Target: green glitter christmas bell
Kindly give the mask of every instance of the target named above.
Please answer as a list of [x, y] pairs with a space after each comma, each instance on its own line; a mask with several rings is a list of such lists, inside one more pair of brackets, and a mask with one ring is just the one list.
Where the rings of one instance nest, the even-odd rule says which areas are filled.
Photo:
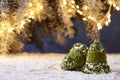
[[101, 42], [99, 41], [95, 41], [90, 45], [87, 55], [86, 62], [83, 68], [82, 69], [82, 70], [84, 73], [93, 74], [93, 73], [98, 74], [105, 73], [109, 73], [110, 71], [109, 65], [107, 63], [105, 51], [103, 46]]
[[77, 44], [74, 44], [70, 51], [64, 58], [62, 61], [61, 67], [63, 68], [61, 69], [68, 70], [82, 70], [80, 69], [84, 66], [87, 54], [87, 51], [88, 49], [86, 45], [79, 43], [75, 43]]

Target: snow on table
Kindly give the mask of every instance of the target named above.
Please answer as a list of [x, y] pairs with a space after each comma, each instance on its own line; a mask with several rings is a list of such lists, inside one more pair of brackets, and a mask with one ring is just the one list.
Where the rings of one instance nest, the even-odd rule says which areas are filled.
[[65, 55], [66, 54], [28, 54], [24, 53], [24, 54], [13, 55], [5, 56], [0, 55], [0, 80], [120, 80], [120, 54], [111, 54], [107, 55], [108, 59], [108, 64], [110, 65], [111, 69], [111, 73], [107, 74], [85, 74], [81, 72], [77, 71], [65, 71], [61, 70], [60, 66], [61, 62], [61, 61]]

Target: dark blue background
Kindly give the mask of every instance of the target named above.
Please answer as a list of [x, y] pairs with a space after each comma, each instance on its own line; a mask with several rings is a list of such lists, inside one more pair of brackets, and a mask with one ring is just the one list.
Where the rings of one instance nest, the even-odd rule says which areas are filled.
[[[71, 39], [67, 39], [67, 43], [64, 45], [60, 45], [54, 42], [54, 40], [50, 39], [44, 39], [43, 42], [44, 46], [44, 50], [41, 50], [37, 48], [35, 44], [29, 43], [25, 43], [25, 47], [24, 51], [27, 52], [54, 52], [67, 53], [74, 43], [79, 42], [80, 42], [89, 46], [91, 42], [91, 41], [86, 35], [85, 28], [83, 24], [81, 23], [76, 19], [75, 18], [74, 24], [78, 31], [77, 36]], [[101, 32], [101, 42], [103, 43], [106, 50], [106, 52], [111, 53], [120, 52], [120, 12], [118, 13], [117, 13], [113, 15], [112, 16], [112, 21], [110, 25], [108, 26], [110, 27], [104, 27], [102, 31]]]

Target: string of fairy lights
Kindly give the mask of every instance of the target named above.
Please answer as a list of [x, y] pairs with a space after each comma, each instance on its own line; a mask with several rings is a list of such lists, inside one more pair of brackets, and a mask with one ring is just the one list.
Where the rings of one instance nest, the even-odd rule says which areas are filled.
[[24, 25], [31, 22], [32, 18], [33, 20], [37, 20], [41, 21], [42, 20], [41, 15], [43, 14], [44, 10], [44, 6], [45, 4], [39, 0], [32, 0], [28, 2], [27, 1], [27, 6], [25, 10], [21, 13], [21, 18], [18, 25], [17, 25], [20, 31], [21, 30], [25, 28]]
[[[111, 11], [113, 6], [118, 12], [120, 10], [120, 6], [118, 6], [116, 0], [109, 0], [107, 1], [109, 5], [109, 8], [105, 16], [99, 21], [97, 19], [90, 15], [85, 15], [84, 11], [88, 11], [89, 9], [90, 8], [86, 5], [85, 4], [82, 10], [80, 10], [80, 6], [75, 4], [75, 0], [69, 0], [68, 1], [72, 2], [71, 3], [72, 8], [75, 8], [76, 12], [80, 15], [84, 16], [83, 18], [83, 22], [84, 21], [90, 20], [97, 24], [94, 25], [96, 25], [98, 30], [101, 30], [104, 25], [108, 26], [111, 21]], [[67, 0], [65, 0], [64, 1], [64, 5], [67, 5]], [[70, 11], [69, 9], [68, 11]]]
[[[12, 45], [16, 43], [14, 42], [18, 43], [21, 42], [16, 38], [19, 34], [19, 37], [23, 31], [24, 33], [24, 31], [26, 28], [25, 26], [26, 24], [31, 22], [31, 20], [38, 20], [40, 21], [45, 18], [41, 15], [45, 15], [44, 14], [45, 11], [44, 6], [45, 8], [47, 3], [43, 0], [23, 0], [23, 2], [21, 2], [21, 6], [20, 9], [18, 9], [19, 12], [17, 14], [13, 15], [12, 15], [8, 13], [3, 12], [5, 11], [0, 10], [0, 14], [1, 12], [0, 17], [0, 44], [1, 42], [0, 49], [0, 53], [4, 54], [9, 53], [10, 50]], [[6, 5], [5, 2], [4, 5]], [[1, 3], [3, 3], [2, 1]], [[12, 13], [14, 14], [14, 12]], [[16, 46], [15, 44], [14, 46]], [[24, 3], [26, 4], [23, 4]]]
[[[44, 5], [43, 7], [44, 4], [39, 0], [31, 0], [27, 2], [26, 8], [22, 11], [20, 12], [23, 12], [18, 15], [17, 16], [16, 14], [17, 18], [19, 17], [18, 21], [19, 19], [18, 23], [17, 20], [12, 22], [9, 18], [8, 16], [7, 20], [8, 19], [7, 21], [5, 17], [5, 19], [3, 18], [2, 22], [0, 22], [1, 23], [1, 27], [0, 28], [4, 28], [2, 29], [0, 29], [0, 33], [2, 33], [3, 29], [7, 28], [11, 28], [7, 30], [9, 31], [7, 32], [11, 32], [16, 28], [14, 27], [18, 27], [22, 29], [23, 27], [24, 29], [24, 25], [27, 23], [31, 22], [31, 19], [40, 19], [38, 20], [42, 19], [38, 17], [41, 17], [38, 15], [42, 14], [42, 12]], [[17, 22], [17, 26], [16, 24]]]

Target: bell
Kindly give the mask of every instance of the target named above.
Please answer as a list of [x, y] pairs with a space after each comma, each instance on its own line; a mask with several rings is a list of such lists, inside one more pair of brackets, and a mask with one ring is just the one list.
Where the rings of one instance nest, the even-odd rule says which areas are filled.
[[98, 74], [105, 73], [109, 73], [110, 71], [109, 65], [107, 63], [106, 57], [105, 50], [101, 42], [100, 41], [96, 41], [96, 40], [90, 45], [87, 55], [86, 62], [82, 69], [82, 70], [84, 73], [93, 74], [93, 73]]
[[77, 44], [74, 44], [70, 51], [64, 58], [62, 61], [61, 67], [63, 68], [61, 69], [68, 70], [81, 70], [81, 69], [85, 63], [86, 58], [87, 54], [87, 51], [88, 49], [86, 45], [79, 43], [75, 43]]

